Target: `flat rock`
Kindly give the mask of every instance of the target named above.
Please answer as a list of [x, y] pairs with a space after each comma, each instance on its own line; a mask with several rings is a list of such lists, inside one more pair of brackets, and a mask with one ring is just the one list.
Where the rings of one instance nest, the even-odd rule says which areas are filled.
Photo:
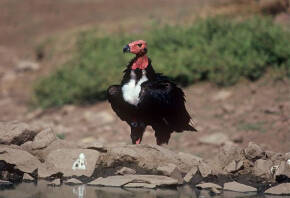
[[229, 137], [226, 134], [222, 133], [214, 133], [212, 134], [200, 137], [199, 140], [200, 143], [213, 145], [217, 145], [217, 146], [222, 144], [228, 141], [229, 141]]
[[83, 184], [81, 181], [75, 178], [70, 178], [72, 179], [69, 179], [63, 182], [66, 184], [69, 185], [78, 185]]
[[[99, 178], [87, 184], [90, 185], [102, 186], [117, 187], [121, 187], [126, 185], [131, 184], [127, 186], [133, 187], [133, 186], [137, 187], [141, 187], [139, 183], [142, 183], [151, 184], [151, 186], [155, 185], [155, 187], [170, 186], [174, 186], [178, 185], [178, 181], [172, 178], [166, 176], [154, 175], [127, 175], [123, 176], [110, 176], [106, 178]], [[139, 184], [134, 184], [137, 183]]]
[[0, 122], [0, 144], [13, 144], [20, 145], [26, 142], [26, 141], [30, 141], [33, 140], [33, 139], [40, 130], [40, 129], [33, 127], [32, 127], [25, 123], [14, 121], [12, 122]]
[[46, 128], [37, 134], [32, 142], [32, 149], [36, 150], [37, 149], [42, 149], [46, 147], [54, 141], [56, 140], [56, 136], [52, 129], [50, 128]]
[[125, 185], [122, 187], [127, 188], [147, 188], [152, 189], [156, 188], [156, 185], [155, 184], [141, 183], [129, 183]]
[[88, 149], [58, 149], [51, 152], [50, 152], [45, 161], [49, 164], [50, 164], [51, 168], [59, 172], [63, 173], [64, 178], [65, 177], [76, 176], [85, 176], [90, 177], [93, 173], [94, 172], [96, 163], [100, 155], [101, 154], [97, 151]]
[[120, 187], [125, 185], [135, 180], [130, 177], [126, 176], [110, 176], [106, 178], [101, 177], [88, 183], [88, 185], [99, 186], [118, 187]]
[[224, 186], [224, 190], [233, 191], [246, 193], [244, 192], [256, 192], [257, 190], [256, 188], [249, 186], [239, 183], [235, 182], [228, 182], [230, 183], [225, 183]]
[[56, 179], [51, 182], [46, 185], [53, 186], [60, 186], [61, 184], [61, 180], [60, 179]]
[[281, 184], [280, 184], [271, 188], [267, 189], [265, 192], [266, 194], [281, 195], [290, 195], [290, 183], [283, 183]]
[[203, 183], [196, 185], [197, 188], [206, 189], [212, 189], [213, 188], [217, 189], [221, 189], [223, 188], [219, 185], [214, 183]]
[[136, 174], [136, 171], [133, 169], [127, 167], [123, 167], [121, 168], [114, 173], [117, 175], [131, 175]]

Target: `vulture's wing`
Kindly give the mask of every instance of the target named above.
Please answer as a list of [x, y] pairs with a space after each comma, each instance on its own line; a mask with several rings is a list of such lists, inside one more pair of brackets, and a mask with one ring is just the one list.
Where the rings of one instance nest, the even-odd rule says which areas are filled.
[[159, 118], [165, 121], [172, 130], [179, 132], [186, 130], [197, 131], [191, 125], [191, 118], [185, 107], [185, 100], [183, 91], [172, 82], [165, 77], [159, 74], [157, 79], [153, 81], [149, 81], [142, 83], [142, 89], [140, 95], [140, 99], [139, 108], [143, 110], [148, 112], [155, 117], [159, 116]]

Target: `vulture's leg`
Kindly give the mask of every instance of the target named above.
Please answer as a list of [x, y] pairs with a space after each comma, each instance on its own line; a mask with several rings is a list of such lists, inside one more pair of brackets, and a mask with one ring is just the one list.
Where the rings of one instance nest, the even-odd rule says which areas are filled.
[[132, 144], [140, 144], [142, 140], [143, 134], [145, 130], [146, 126], [144, 123], [135, 121], [130, 123], [131, 130], [131, 134], [130, 137], [131, 135]]
[[152, 126], [153, 130], [154, 128], [156, 140], [157, 145], [168, 144], [169, 142], [169, 141], [172, 131], [164, 122], [161, 121], [153, 125]]

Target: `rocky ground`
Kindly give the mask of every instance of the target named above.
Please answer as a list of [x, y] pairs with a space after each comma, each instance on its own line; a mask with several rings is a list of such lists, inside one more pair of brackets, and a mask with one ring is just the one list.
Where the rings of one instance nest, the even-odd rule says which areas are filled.
[[219, 194], [225, 191], [247, 192], [290, 195], [290, 153], [279, 153], [266, 150], [251, 141], [246, 148], [242, 148], [236, 144], [229, 142], [225, 143], [219, 150], [218, 155], [211, 159], [205, 160], [189, 153], [175, 152], [164, 147], [153, 145], [131, 145], [123, 144], [105, 145], [95, 142], [80, 144], [58, 139], [52, 128], [41, 128], [21, 122], [0, 122], [0, 181], [2, 186], [24, 181], [33, 182], [43, 179], [51, 181], [50, 185], [58, 186], [62, 184], [77, 185], [85, 183], [92, 186], [102, 186], [132, 188], [145, 188], [174, 187], [186, 184], [200, 188], [208, 189], [215, 194]]

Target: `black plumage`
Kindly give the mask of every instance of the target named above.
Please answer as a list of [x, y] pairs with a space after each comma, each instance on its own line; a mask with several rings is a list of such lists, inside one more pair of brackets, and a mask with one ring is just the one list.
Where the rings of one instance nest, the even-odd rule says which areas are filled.
[[[185, 107], [185, 101], [184, 92], [178, 86], [163, 75], [155, 72], [151, 64], [151, 61], [148, 57], [148, 65], [143, 69], [138, 68], [132, 69], [132, 66], [139, 57], [138, 55], [130, 61], [125, 70], [121, 85], [114, 85], [109, 87], [107, 93], [109, 102], [111, 103], [112, 108], [120, 118], [122, 120], [127, 122], [131, 128], [131, 138], [133, 144], [140, 143], [142, 139], [146, 126], [151, 126], [155, 132], [156, 141], [158, 145], [168, 143], [172, 132], [195, 131], [197, 130], [191, 125], [191, 118]], [[137, 86], [138, 81], [145, 75], [145, 80], [141, 85], [141, 89], [138, 95], [138, 104], [133, 104], [125, 100], [124, 91], [122, 87], [129, 83], [133, 76]]]

